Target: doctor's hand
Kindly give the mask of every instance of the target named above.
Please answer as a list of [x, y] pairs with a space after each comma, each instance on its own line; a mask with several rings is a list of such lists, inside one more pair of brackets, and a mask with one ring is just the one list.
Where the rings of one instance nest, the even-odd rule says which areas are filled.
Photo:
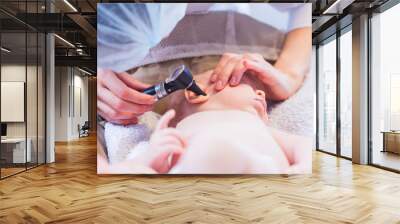
[[222, 90], [227, 85], [235, 86], [239, 84], [244, 74], [254, 75], [264, 84], [267, 97], [273, 100], [284, 100], [291, 96], [297, 89], [295, 84], [297, 81], [290, 75], [279, 70], [264, 59], [262, 55], [250, 53], [242, 54], [224, 53], [215, 69], [210, 81], [216, 83], [215, 87], [217, 91]]
[[97, 106], [98, 114], [108, 121], [113, 123], [126, 125], [129, 124], [134, 124], [138, 122], [138, 117], [144, 113], [151, 110], [153, 105], [156, 101], [155, 97], [142, 93], [141, 91], [150, 86], [140, 82], [127, 73], [126, 72], [116, 73], [110, 70], [98, 69], [97, 80]]

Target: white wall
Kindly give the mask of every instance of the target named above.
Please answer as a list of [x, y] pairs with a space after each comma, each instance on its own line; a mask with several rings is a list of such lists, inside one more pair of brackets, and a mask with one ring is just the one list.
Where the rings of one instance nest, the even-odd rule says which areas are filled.
[[[30, 74], [36, 74], [36, 67], [32, 66], [28, 66], [15, 64], [10, 64], [6, 65], [1, 65], [1, 81], [11, 81], [26, 82], [25, 77], [27, 70], [28, 74], [28, 81], [29, 87], [36, 86], [37, 81], [30, 78]], [[28, 126], [28, 137], [30, 137], [29, 134], [34, 132], [36, 136], [36, 123], [37, 117], [36, 113], [32, 113], [32, 111], [36, 111], [37, 104], [36, 93], [36, 88], [27, 88], [27, 107], [29, 107], [27, 115], [27, 119], [29, 123]], [[7, 137], [25, 137], [25, 122], [7, 122]], [[7, 108], [1, 108], [1, 110], [7, 110]]]
[[[24, 82], [26, 86], [26, 106], [24, 105], [21, 112], [25, 114], [26, 113], [27, 119], [21, 122], [6, 122], [7, 126], [7, 137], [12, 138], [24, 138], [25, 134], [29, 140], [31, 150], [32, 160], [34, 163], [38, 157], [40, 163], [44, 162], [45, 141], [44, 136], [45, 132], [44, 127], [45, 123], [44, 116], [44, 84], [43, 80], [44, 76], [41, 66], [34, 66], [28, 65], [26, 68], [25, 64], [3, 64], [1, 67], [1, 81]], [[7, 111], [9, 113], [15, 113], [15, 111], [8, 111], [13, 109], [9, 107], [3, 107], [1, 109], [3, 112]], [[20, 90], [22, 95], [24, 94], [24, 90]], [[2, 95], [2, 98], [7, 96]]]
[[69, 106], [68, 102], [69, 98], [68, 93], [69, 84], [68, 67], [56, 67], [55, 70], [55, 114], [54, 112], [55, 120], [55, 141], [68, 141], [68, 115], [69, 117], [68, 110]]
[[78, 131], [78, 124], [82, 126], [86, 120], [87, 122], [88, 120], [88, 78], [80, 75], [83, 73], [79, 73], [79, 75], [75, 75], [77, 70], [75, 70], [74, 81], [73, 86], [74, 84], [74, 93], [73, 91], [74, 96], [70, 96], [74, 99], [74, 107], [72, 111], [73, 111], [73, 118], [71, 121], [71, 128], [72, 126], [71, 134], [73, 138], [77, 138], [79, 134]]
[[83, 76], [84, 74], [75, 68], [69, 67], [56, 67], [55, 98], [55, 141], [70, 141], [79, 137], [78, 129], [78, 125], [83, 125], [85, 121], [88, 121], [88, 78]]
[[[25, 82], [25, 75], [26, 73], [25, 68], [26, 70], [25, 65], [20, 65], [16, 64], [12, 65], [8, 65], [2, 65], [1, 68], [1, 81], [14, 81]], [[25, 123], [23, 122], [8, 122], [7, 125], [7, 136], [10, 137], [25, 137]], [[7, 110], [7, 108], [1, 108], [1, 110]]]

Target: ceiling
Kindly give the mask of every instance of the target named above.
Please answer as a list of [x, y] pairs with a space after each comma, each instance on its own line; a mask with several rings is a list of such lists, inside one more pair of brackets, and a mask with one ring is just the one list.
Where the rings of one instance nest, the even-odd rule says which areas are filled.
[[[42, 44], [37, 47], [36, 39], [32, 40], [38, 33], [45, 32], [52, 32], [56, 33], [55, 43], [56, 65], [75, 65], [93, 73], [96, 71], [96, 26], [97, 22], [96, 17], [96, 6], [99, 1], [95, 0], [47, 0], [47, 5], [45, 0], [0, 0], [0, 25], [2, 32], [2, 45], [13, 50], [7, 54], [7, 57], [2, 58], [14, 63], [18, 63], [18, 61], [25, 61], [25, 55], [27, 59], [36, 57], [38, 49], [42, 48]], [[28, 34], [24, 35], [27, 29]], [[35, 35], [28, 33], [30, 32], [35, 33]], [[2, 50], [2, 55], [6, 54]], [[52, 13], [48, 13], [51, 9]]]
[[[13, 49], [15, 54], [26, 54], [24, 46], [26, 41], [24, 35], [26, 28], [30, 31], [49, 32], [54, 32], [59, 36], [55, 38], [56, 51], [56, 65], [74, 65], [84, 67], [92, 71], [96, 71], [96, 26], [97, 22], [96, 11], [96, 4], [102, 2], [122, 2], [111, 0], [47, 0], [47, 7], [45, 0], [0, 0], [0, 23], [2, 32], [7, 34], [2, 34], [2, 45]], [[314, 43], [319, 41], [334, 32], [336, 28], [338, 20], [346, 21], [351, 24], [351, 18], [361, 13], [379, 6], [388, 0], [331, 0], [277, 1], [272, 0], [266, 2], [273, 2], [312, 3], [313, 15], [312, 19], [313, 25], [313, 39]], [[36, 47], [35, 43], [30, 43], [30, 38], [28, 38], [28, 54], [35, 52]], [[347, 22], [341, 22], [341, 26], [345, 26]], [[138, 1], [122, 1], [125, 2], [140, 2]], [[54, 13], [48, 13], [51, 9]]]

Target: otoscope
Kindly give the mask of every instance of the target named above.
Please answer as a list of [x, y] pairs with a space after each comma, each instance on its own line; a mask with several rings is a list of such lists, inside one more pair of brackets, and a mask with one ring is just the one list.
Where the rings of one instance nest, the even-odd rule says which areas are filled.
[[150, 95], [155, 95], [158, 100], [178, 90], [187, 89], [193, 92], [197, 95], [201, 95], [205, 96], [206, 95], [197, 85], [191, 73], [188, 68], [183, 65], [181, 65], [164, 81], [160, 83], [150, 87], [144, 90], [143, 93]]

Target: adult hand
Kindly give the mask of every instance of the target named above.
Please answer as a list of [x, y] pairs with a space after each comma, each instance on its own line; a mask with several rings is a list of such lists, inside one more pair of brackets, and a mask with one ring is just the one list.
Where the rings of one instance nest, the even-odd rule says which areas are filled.
[[97, 76], [97, 104], [98, 114], [108, 121], [113, 123], [126, 125], [129, 124], [134, 124], [138, 122], [138, 117], [144, 113], [151, 110], [153, 105], [156, 101], [155, 97], [142, 93], [141, 91], [150, 86], [140, 82], [127, 73], [126, 72], [116, 73], [110, 70], [99, 69]]
[[264, 59], [262, 55], [258, 54], [248, 53], [241, 55], [242, 54], [224, 53], [215, 69], [210, 81], [216, 83], [215, 88], [217, 91], [222, 90], [229, 82], [229, 85], [234, 86], [238, 85], [246, 71], [252, 75], [256, 76], [264, 85], [268, 97], [275, 100], [282, 100], [288, 98], [292, 92], [292, 83], [291, 76], [280, 71]]

